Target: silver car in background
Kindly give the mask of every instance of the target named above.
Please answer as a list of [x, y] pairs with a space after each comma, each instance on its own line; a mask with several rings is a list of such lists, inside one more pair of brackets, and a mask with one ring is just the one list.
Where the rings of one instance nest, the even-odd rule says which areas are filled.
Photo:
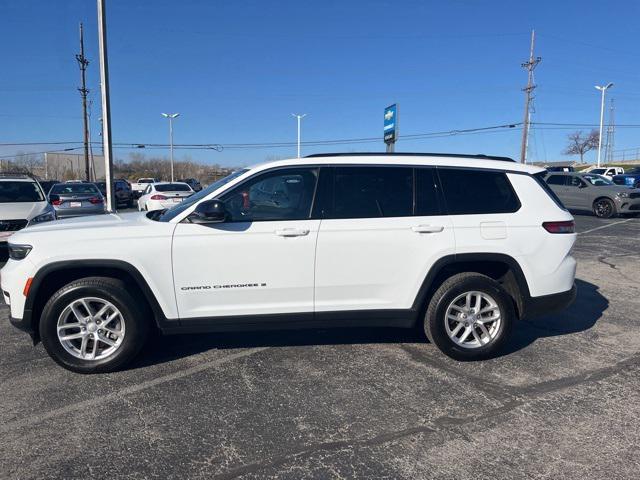
[[56, 212], [57, 218], [66, 218], [86, 215], [101, 214], [105, 213], [105, 205], [104, 198], [95, 184], [86, 182], [74, 182], [60, 183], [53, 185], [49, 193], [49, 199]]
[[622, 214], [635, 214], [640, 213], [640, 189], [636, 189], [625, 186], [616, 185], [607, 177], [590, 173], [564, 172], [550, 172], [545, 179], [550, 188], [559, 198], [567, 209], [574, 210], [591, 211], [599, 218], [610, 218]]

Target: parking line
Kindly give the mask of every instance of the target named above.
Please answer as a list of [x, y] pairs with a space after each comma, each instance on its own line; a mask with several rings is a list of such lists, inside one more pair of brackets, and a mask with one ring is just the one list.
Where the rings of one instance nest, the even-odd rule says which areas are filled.
[[600, 226], [583, 232], [578, 232], [577, 235], [580, 235], [590, 233], [595, 231], [613, 226], [619, 224], [625, 223], [630, 221], [634, 219], [633, 218], [629, 218], [629, 219], [624, 220], [605, 225]]
[[269, 348], [270, 347], [257, 347], [251, 349], [229, 355], [221, 359], [212, 360], [199, 365], [133, 385], [100, 397], [96, 397], [69, 405], [64, 407], [40, 414], [30, 415], [26, 418], [6, 423], [0, 426], [0, 435], [10, 431], [40, 423], [47, 420], [70, 413], [81, 411], [89, 407], [103, 404], [146, 389], [191, 375], [232, 361], [241, 358], [249, 356]]

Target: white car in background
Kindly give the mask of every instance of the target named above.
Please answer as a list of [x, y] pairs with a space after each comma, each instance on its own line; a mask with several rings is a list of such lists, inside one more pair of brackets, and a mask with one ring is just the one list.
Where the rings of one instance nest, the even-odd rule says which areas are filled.
[[161, 210], [173, 207], [181, 201], [195, 193], [193, 189], [186, 183], [182, 182], [156, 182], [148, 185], [141, 196], [138, 200], [138, 207], [139, 211], [148, 211]]
[[0, 174], [0, 243], [5, 244], [9, 236], [27, 226], [57, 219], [54, 208], [49, 203], [39, 183], [33, 178], [25, 174]]

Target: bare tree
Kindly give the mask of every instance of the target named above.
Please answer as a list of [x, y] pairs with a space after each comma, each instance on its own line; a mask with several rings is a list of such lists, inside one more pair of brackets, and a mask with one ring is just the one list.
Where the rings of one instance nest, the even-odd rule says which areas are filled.
[[588, 135], [581, 131], [578, 131], [568, 134], [568, 147], [562, 152], [566, 155], [580, 155], [580, 163], [584, 163], [584, 155], [588, 152], [598, 147], [599, 141], [599, 131], [594, 129]]

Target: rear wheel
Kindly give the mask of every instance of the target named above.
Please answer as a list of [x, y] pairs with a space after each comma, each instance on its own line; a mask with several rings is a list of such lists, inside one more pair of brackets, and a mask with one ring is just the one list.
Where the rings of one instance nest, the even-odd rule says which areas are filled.
[[596, 216], [600, 218], [613, 218], [616, 214], [616, 208], [614, 202], [607, 198], [602, 198], [596, 200], [593, 205], [593, 211]]
[[40, 335], [44, 346], [50, 356], [59, 364], [69, 370], [80, 373], [89, 373], [110, 372], [120, 368], [133, 359], [143, 346], [148, 334], [148, 319], [144, 308], [140, 307], [129, 293], [124, 282], [116, 279], [103, 277], [89, 277], [72, 282], [58, 290], [45, 305], [40, 322]]
[[435, 292], [429, 304], [424, 322], [425, 332], [430, 341], [449, 357], [459, 360], [479, 360], [492, 357], [501, 349], [509, 337], [516, 314], [511, 297], [495, 280], [477, 273], [461, 273], [448, 278]]

